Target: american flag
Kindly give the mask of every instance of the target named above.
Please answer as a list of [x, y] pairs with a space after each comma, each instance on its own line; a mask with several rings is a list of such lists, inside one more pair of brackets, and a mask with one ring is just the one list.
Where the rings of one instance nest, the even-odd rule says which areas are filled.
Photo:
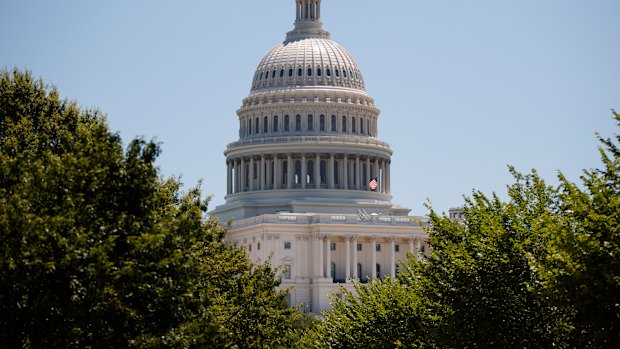
[[372, 191], [375, 191], [379, 185], [377, 179], [378, 178], [372, 178], [370, 182], [369, 181], [369, 186]]

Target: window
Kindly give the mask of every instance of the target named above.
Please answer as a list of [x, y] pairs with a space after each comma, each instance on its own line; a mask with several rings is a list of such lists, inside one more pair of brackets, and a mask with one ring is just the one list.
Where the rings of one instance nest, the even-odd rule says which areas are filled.
[[250, 253], [252, 251], [252, 247], [251, 243], [248, 247]]
[[272, 73], [272, 78], [275, 78], [276, 74], [276, 70], [275, 69]]
[[330, 266], [330, 276], [333, 280], [335, 278], [336, 270], [336, 266], [334, 262], [332, 262]]
[[363, 134], [364, 134], [364, 119], [362, 118], [360, 118], [360, 133]]
[[287, 250], [291, 249], [291, 242], [289, 241], [285, 241], [284, 244], [284, 249], [288, 249]]
[[396, 252], [399, 252], [399, 246], [397, 243], [394, 248], [395, 253]]
[[261, 246], [260, 242], [258, 242], [257, 245], [257, 250], [260, 250]]
[[268, 133], [268, 117], [264, 117], [263, 133]]
[[357, 245], [357, 251], [362, 251], [362, 245], [363, 244], [359, 243]]
[[256, 133], [259, 133], [260, 127], [260, 123], [259, 118], [256, 118], [255, 121], [255, 129]]
[[309, 184], [314, 184], [314, 161], [312, 160], [308, 160], [307, 163], [307, 170], [306, 183]]
[[320, 176], [320, 184], [326, 184], [326, 180], [327, 180], [326, 176], [327, 172], [327, 167], [326, 162], [325, 160], [321, 160], [320, 163], [320, 170], [319, 168]]
[[347, 132], [347, 121], [346, 116], [342, 116], [342, 126], [341, 128], [342, 132]]
[[381, 277], [381, 266], [380, 264], [376, 264], [376, 278], [380, 279]]
[[328, 77], [331, 77], [331, 69], [329, 68], [327, 68], [326, 73]]
[[288, 74], [289, 77], [292, 77], [293, 73], [293, 69], [289, 69]]
[[335, 114], [334, 116], [333, 114], [331, 117], [331, 131], [335, 132], [336, 130], [337, 132], [336, 118]]
[[312, 115], [308, 115], [307, 120], [307, 127], [308, 131], [313, 131], [313, 117]]
[[274, 132], [278, 132], [278, 116], [276, 116], [278, 115], [274, 116], [274, 120], [273, 129]]
[[325, 117], [324, 115], [320, 115], [320, 131], [325, 131]]
[[344, 78], [347, 78], [347, 71], [345, 70], [342, 71], [343, 73]]
[[336, 244], [335, 242], [331, 242], [330, 245], [330, 249], [331, 251], [335, 251], [336, 249]]
[[300, 67], [298, 70], [298, 74], [297, 74], [300, 78], [302, 75], [303, 71]]
[[279, 77], [282, 78], [284, 75], [284, 69], [282, 69], [281, 68]]
[[322, 71], [321, 68], [317, 68], [317, 76], [321, 77], [320, 76], [322, 75]]
[[337, 68], [335, 71], [335, 76], [338, 77], [340, 76], [339, 71]]
[[425, 253], [425, 245], [421, 244], [419, 250], [420, 253]]
[[248, 126], [249, 132], [248, 132], [251, 136], [252, 132], [252, 124], [251, 119], [248, 124], [249, 128]]
[[352, 133], [356, 133], [356, 118], [354, 117], [352, 117], [351, 122], [352, 122], [351, 127], [351, 131]]
[[262, 80], [263, 76], [263, 72], [261, 72], [259, 80]]
[[300, 115], [296, 115], [295, 126], [295, 131], [301, 131], [301, 117]]
[[291, 266], [289, 265], [284, 265], [283, 268], [283, 279], [291, 279]]
[[375, 250], [376, 252], [380, 252], [381, 250], [381, 244], [378, 244], [378, 242], [375, 246]]
[[356, 277], [361, 279], [362, 271], [362, 267], [361, 263], [358, 263], [356, 267], [356, 271], [357, 273]]
[[284, 131], [290, 131], [290, 124], [289, 115], [285, 115], [284, 120]]
[[313, 69], [309, 68], [307, 70], [307, 76], [312, 76], [312, 70]]
[[295, 166], [294, 180], [294, 184], [301, 184], [301, 162], [300, 160], [296, 160], [294, 164]]
[[367, 119], [367, 132], [370, 136], [370, 119]]

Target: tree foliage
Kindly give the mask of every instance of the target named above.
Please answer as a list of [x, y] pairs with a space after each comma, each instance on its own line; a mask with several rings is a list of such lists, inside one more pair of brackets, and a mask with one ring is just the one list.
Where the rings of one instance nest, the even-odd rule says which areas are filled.
[[[508, 201], [502, 201], [495, 195], [489, 197], [478, 191], [465, 200], [465, 221], [454, 221], [430, 209], [429, 239], [432, 253], [426, 261], [417, 261], [410, 257], [395, 279], [355, 285], [356, 294], [344, 292], [345, 300], [333, 299], [334, 309], [303, 338], [307, 346], [322, 348], [382, 348], [386, 347], [429, 348], [459, 347], [490, 348], [554, 347], [563, 348], [620, 348], [620, 135], [612, 139], [600, 138], [603, 168], [584, 171], [581, 185], [574, 184], [560, 174], [558, 187], [548, 186], [535, 171], [525, 175], [510, 168], [516, 182], [508, 187]], [[620, 122], [620, 116], [614, 112], [615, 121]]]
[[141, 347], [163, 348], [234, 347], [253, 348], [288, 347], [298, 331], [292, 329], [298, 317], [297, 311], [286, 305], [283, 293], [274, 291], [279, 282], [269, 265], [252, 265], [243, 251], [224, 243], [226, 229], [205, 216], [207, 206], [198, 187], [182, 194], [179, 182], [173, 179], [162, 180], [154, 163], [161, 150], [158, 145], [141, 139], [132, 140], [124, 152], [119, 135], [110, 131], [103, 116], [98, 111], [81, 109], [75, 103], [60, 99], [57, 91], [27, 73], [0, 71], [0, 340], [5, 347], [60, 348]]

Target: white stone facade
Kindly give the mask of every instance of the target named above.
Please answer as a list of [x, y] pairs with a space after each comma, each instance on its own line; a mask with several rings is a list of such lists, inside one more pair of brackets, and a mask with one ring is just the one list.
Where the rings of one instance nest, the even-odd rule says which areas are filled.
[[[378, 121], [380, 112], [366, 92], [361, 70], [351, 55], [321, 28], [321, 0], [295, 0], [296, 14], [295, 28], [288, 33], [284, 42], [275, 46], [261, 61], [252, 80], [250, 93], [237, 112], [239, 123], [239, 139], [226, 147], [227, 190], [226, 203], [216, 208], [211, 214], [223, 221], [234, 219], [228, 238], [228, 242], [245, 247], [254, 261], [265, 262], [271, 254], [271, 262], [286, 269], [282, 287], [290, 288], [290, 302], [315, 313], [330, 308], [326, 294], [337, 291], [338, 284], [351, 287], [350, 278], [358, 278], [364, 281], [370, 276], [394, 275], [399, 260], [405, 260], [407, 251], [417, 255], [428, 251], [425, 234], [419, 219], [407, 216], [410, 210], [391, 203], [391, 149], [389, 144], [378, 139]], [[377, 190], [371, 190], [370, 182], [374, 178], [377, 182]]]

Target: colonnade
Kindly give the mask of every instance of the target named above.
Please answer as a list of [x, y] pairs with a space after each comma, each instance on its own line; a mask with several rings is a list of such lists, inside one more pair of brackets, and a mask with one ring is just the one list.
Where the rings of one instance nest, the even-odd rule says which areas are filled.
[[[405, 240], [396, 236], [380, 237], [374, 235], [369, 238], [371, 252], [370, 271], [367, 275], [360, 275], [358, 264], [361, 265], [358, 253], [358, 243], [363, 241], [368, 242], [368, 238], [362, 238], [355, 235], [339, 236], [331, 235], [313, 234], [313, 249], [315, 253], [314, 258], [315, 263], [313, 269], [315, 278], [335, 278], [332, 274], [332, 254], [331, 245], [334, 240], [342, 241], [344, 237], [345, 251], [345, 279], [354, 278], [361, 279], [366, 276], [375, 277], [388, 275], [394, 279], [396, 275], [396, 244], [397, 240]], [[377, 244], [379, 239], [388, 241], [390, 246], [389, 251], [390, 264], [389, 273], [383, 272], [378, 276], [377, 263]], [[425, 253], [423, 249], [424, 242], [423, 238], [409, 237], [404, 241], [408, 241], [408, 251], [412, 253], [416, 259]]]
[[285, 153], [287, 154], [254, 155], [227, 159], [227, 194], [269, 190], [296, 189], [332, 189], [355, 190], [370, 190], [369, 183], [372, 178], [376, 178], [378, 183], [376, 191], [386, 194], [390, 194], [390, 159], [386, 157], [344, 153]]

